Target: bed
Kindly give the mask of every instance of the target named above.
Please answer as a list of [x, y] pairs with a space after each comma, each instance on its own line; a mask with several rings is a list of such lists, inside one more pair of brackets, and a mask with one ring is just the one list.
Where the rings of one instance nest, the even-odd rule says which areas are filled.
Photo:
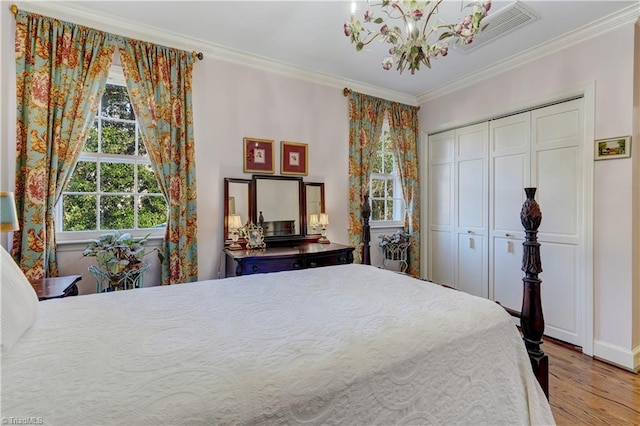
[[2, 418], [33, 419], [40, 424], [68, 425], [105, 424], [158, 425], [328, 424], [369, 425], [414, 424], [554, 424], [545, 394], [534, 376], [525, 346], [508, 313], [494, 302], [372, 266], [352, 264], [214, 280], [174, 286], [156, 287], [51, 300], [39, 303], [28, 291], [28, 283], [8, 254], [2, 248]]

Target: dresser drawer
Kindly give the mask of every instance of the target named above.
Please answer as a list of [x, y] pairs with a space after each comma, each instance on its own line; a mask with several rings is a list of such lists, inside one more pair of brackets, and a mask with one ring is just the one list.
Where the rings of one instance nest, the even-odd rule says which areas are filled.
[[349, 262], [349, 255], [351, 252], [344, 251], [342, 252], [334, 253], [323, 255], [317, 255], [306, 258], [305, 266], [308, 268], [320, 267], [350, 263], [353, 261], [352, 257]]
[[238, 262], [236, 273], [236, 275], [246, 275], [251, 274], [275, 272], [302, 269], [304, 268], [304, 260], [300, 258], [281, 258], [283, 259], [274, 258], [272, 259], [268, 259], [250, 260]]

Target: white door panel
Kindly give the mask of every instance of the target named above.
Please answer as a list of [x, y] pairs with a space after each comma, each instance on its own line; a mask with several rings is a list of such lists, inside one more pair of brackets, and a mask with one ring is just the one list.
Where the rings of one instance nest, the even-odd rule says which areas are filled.
[[523, 230], [519, 217], [519, 212], [525, 197], [524, 190], [526, 177], [525, 176], [528, 168], [525, 162], [528, 158], [523, 154], [515, 154], [511, 155], [496, 157], [493, 162], [493, 220], [492, 228], [505, 231], [509, 230], [514, 232]]
[[487, 263], [484, 247], [484, 237], [476, 235], [466, 235], [460, 234], [458, 241], [458, 260], [457, 265], [458, 269], [457, 273], [458, 281], [457, 289], [479, 297], [487, 297], [487, 291], [485, 287], [486, 280], [480, 279], [485, 275], [485, 270]]
[[522, 279], [524, 275], [521, 270], [523, 249], [522, 244], [523, 240], [518, 238], [494, 237], [492, 247], [493, 251], [492, 256], [493, 261], [491, 274], [493, 286], [492, 290], [493, 294], [493, 300], [499, 302], [504, 306], [517, 311], [520, 311], [522, 307], [523, 286]]
[[430, 255], [431, 253], [430, 263], [431, 267], [428, 274], [429, 280], [441, 284], [445, 284], [450, 286], [454, 286], [454, 256], [450, 256], [453, 251], [452, 236], [451, 232], [436, 231], [432, 230], [430, 233]]
[[487, 213], [486, 202], [487, 195], [485, 189], [485, 179], [483, 179], [487, 174], [485, 168], [485, 159], [479, 159], [462, 161], [458, 162], [458, 181], [460, 182], [458, 194], [458, 228], [480, 228], [483, 230], [486, 226], [486, 217]]
[[452, 226], [452, 178], [452, 164], [443, 163], [431, 166], [429, 184], [430, 184], [429, 203], [430, 226]]

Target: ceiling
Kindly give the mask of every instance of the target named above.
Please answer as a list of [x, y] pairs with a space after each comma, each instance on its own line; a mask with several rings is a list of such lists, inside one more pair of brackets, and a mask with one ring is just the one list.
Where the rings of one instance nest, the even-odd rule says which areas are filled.
[[[376, 41], [358, 53], [343, 32], [343, 24], [350, 16], [350, 1], [298, 1], [80, 1], [63, 4], [84, 16], [99, 16], [100, 20], [119, 24], [125, 28], [140, 28], [182, 40], [189, 50], [202, 50], [206, 56], [230, 57], [241, 61], [322, 74], [318, 77], [343, 80], [345, 85], [352, 82], [416, 98], [462, 79], [468, 79], [481, 70], [491, 70], [492, 66], [529, 50], [540, 53], [540, 46], [577, 31], [586, 32], [597, 21], [604, 18], [605, 29], [611, 27], [612, 19], [621, 14], [640, 16], [640, 0], [537, 1], [521, 0], [521, 4], [538, 15], [539, 19], [468, 53], [452, 49], [447, 57], [433, 60], [431, 69], [422, 68], [413, 75], [406, 71], [400, 75], [395, 69], [385, 71], [380, 64], [389, 47]], [[440, 6], [440, 15], [443, 19], [456, 20], [463, 15], [460, 0], [448, 0]], [[489, 16], [498, 12], [513, 1], [494, 1]], [[358, 1], [358, 15], [363, 13], [367, 5], [366, 1]]]

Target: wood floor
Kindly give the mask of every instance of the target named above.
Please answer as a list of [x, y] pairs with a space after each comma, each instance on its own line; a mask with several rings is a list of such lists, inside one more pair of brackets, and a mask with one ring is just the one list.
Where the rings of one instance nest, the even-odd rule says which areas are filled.
[[555, 420], [559, 426], [570, 425], [640, 425], [640, 376], [589, 357], [571, 347], [552, 340], [545, 340], [542, 348], [550, 357], [549, 368], [550, 372], [549, 383], [550, 403]]

